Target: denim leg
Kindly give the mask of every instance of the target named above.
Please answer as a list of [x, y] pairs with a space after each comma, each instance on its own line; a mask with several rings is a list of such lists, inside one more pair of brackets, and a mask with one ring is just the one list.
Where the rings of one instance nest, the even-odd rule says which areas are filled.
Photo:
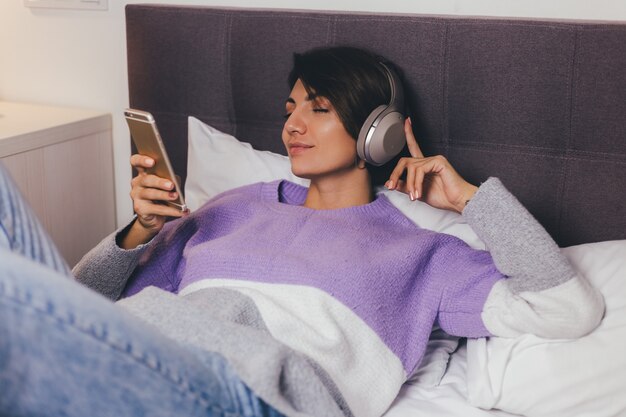
[[255, 396], [220, 355], [180, 345], [103, 297], [58, 273], [22, 256], [0, 247], [0, 415], [5, 416], [169, 416], [278, 416], [282, 415]]
[[43, 264], [67, 276], [71, 276], [70, 270], [66, 262], [44, 229], [28, 204], [24, 199], [5, 167], [0, 162], [0, 246]]

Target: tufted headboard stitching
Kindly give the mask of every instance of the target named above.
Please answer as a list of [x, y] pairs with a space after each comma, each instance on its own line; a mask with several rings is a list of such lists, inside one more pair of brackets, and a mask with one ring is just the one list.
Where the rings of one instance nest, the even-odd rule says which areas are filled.
[[154, 5], [127, 5], [126, 18], [130, 105], [154, 113], [178, 174], [186, 177], [187, 141], [187, 115], [194, 116], [259, 148], [284, 153], [280, 139], [284, 101], [289, 92], [286, 80], [294, 51], [301, 52], [316, 46], [339, 44], [365, 47], [391, 59], [402, 69], [413, 109], [412, 123], [425, 154], [443, 153], [466, 179], [477, 184], [495, 175], [528, 207], [561, 246], [613, 239], [626, 239], [626, 24], [421, 16], [417, 15], [386, 15]]

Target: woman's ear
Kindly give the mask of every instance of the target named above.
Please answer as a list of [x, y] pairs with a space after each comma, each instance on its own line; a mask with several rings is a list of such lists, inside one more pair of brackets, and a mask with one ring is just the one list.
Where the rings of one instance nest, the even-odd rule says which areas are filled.
[[366, 168], [366, 164], [365, 160], [361, 159], [362, 158], [357, 157], [357, 164], [356, 164], [359, 169], [364, 169]]

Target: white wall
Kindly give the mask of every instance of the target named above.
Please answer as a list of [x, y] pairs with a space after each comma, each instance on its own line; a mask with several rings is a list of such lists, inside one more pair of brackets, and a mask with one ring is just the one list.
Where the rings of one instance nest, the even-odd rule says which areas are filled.
[[[124, 6], [129, 3], [143, 3], [148, 1], [109, 0], [109, 11], [84, 11], [29, 9], [23, 6], [22, 0], [0, 0], [0, 100], [19, 101], [85, 107], [105, 110], [114, 114], [114, 149], [118, 224], [124, 224], [133, 215], [128, 193], [130, 189], [130, 171], [128, 163], [130, 148], [127, 130], [120, 111], [128, 105], [125, 46]], [[626, 21], [626, 0], [598, 0], [591, 2], [587, 0], [385, 0], [239, 0], [235, 3], [228, 0], [151, 0], [150, 3], [195, 4], [226, 6], [286, 8], [440, 14], [608, 20]], [[84, 158], [97, 158], [99, 155], [85, 155]]]

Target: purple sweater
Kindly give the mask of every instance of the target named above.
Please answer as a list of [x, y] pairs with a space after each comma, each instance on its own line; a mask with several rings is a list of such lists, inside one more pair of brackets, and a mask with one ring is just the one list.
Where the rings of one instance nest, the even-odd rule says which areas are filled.
[[[366, 205], [334, 210], [315, 210], [302, 207], [307, 189], [286, 181], [251, 185], [221, 194], [189, 216], [169, 223], [148, 245], [134, 252], [136, 260], [119, 269], [128, 272], [113, 280], [122, 291], [122, 304], [175, 337], [221, 353], [241, 368], [240, 374], [261, 396], [287, 414], [296, 415], [266, 391], [267, 379], [253, 380], [263, 374], [258, 367], [250, 370], [251, 357], [261, 349], [250, 337], [223, 343], [244, 330], [219, 330], [218, 321], [258, 328], [309, 362], [345, 415], [378, 416], [385, 411], [408, 376], [420, 365], [433, 324], [454, 335], [476, 337], [511, 331], [542, 331], [554, 310], [562, 318], [562, 304], [554, 305], [554, 289], [565, 286], [578, 297], [578, 279], [545, 232], [495, 178], [482, 185], [464, 214], [482, 239], [499, 254], [495, 264], [489, 252], [472, 249], [458, 238], [420, 228], [410, 221], [383, 196]], [[178, 305], [183, 299], [202, 303], [202, 310], [191, 313]], [[216, 340], [196, 341], [209, 321]], [[332, 415], [331, 410], [310, 408], [310, 414]], [[551, 290], [547, 309], [540, 294]], [[244, 346], [255, 346], [245, 354], [234, 354]], [[164, 296], [161, 290], [179, 295], [175, 299]], [[524, 231], [523, 240], [516, 237], [516, 227]], [[319, 392], [310, 401], [323, 403]], [[538, 319], [540, 323], [524, 327], [526, 322]], [[562, 328], [560, 321], [548, 329]], [[201, 320], [199, 316], [210, 310], [210, 314]], [[95, 251], [103, 256], [106, 248]], [[180, 333], [186, 325], [190, 331]]]
[[496, 268], [488, 252], [473, 250], [457, 238], [420, 228], [410, 221], [383, 196], [366, 205], [337, 210], [313, 210], [301, 206], [306, 196], [306, 189], [287, 181], [252, 185], [222, 194], [182, 221], [169, 223], [158, 235], [151, 250], [142, 257], [122, 296], [131, 296], [147, 286], [154, 286], [177, 293], [202, 280], [215, 278], [243, 280], [257, 283], [284, 284], [317, 288], [345, 306], [368, 325], [401, 360], [406, 373], [411, 373], [419, 363], [435, 319], [449, 334], [476, 337], [489, 335], [482, 322], [481, 313], [491, 287], [502, 275]]

